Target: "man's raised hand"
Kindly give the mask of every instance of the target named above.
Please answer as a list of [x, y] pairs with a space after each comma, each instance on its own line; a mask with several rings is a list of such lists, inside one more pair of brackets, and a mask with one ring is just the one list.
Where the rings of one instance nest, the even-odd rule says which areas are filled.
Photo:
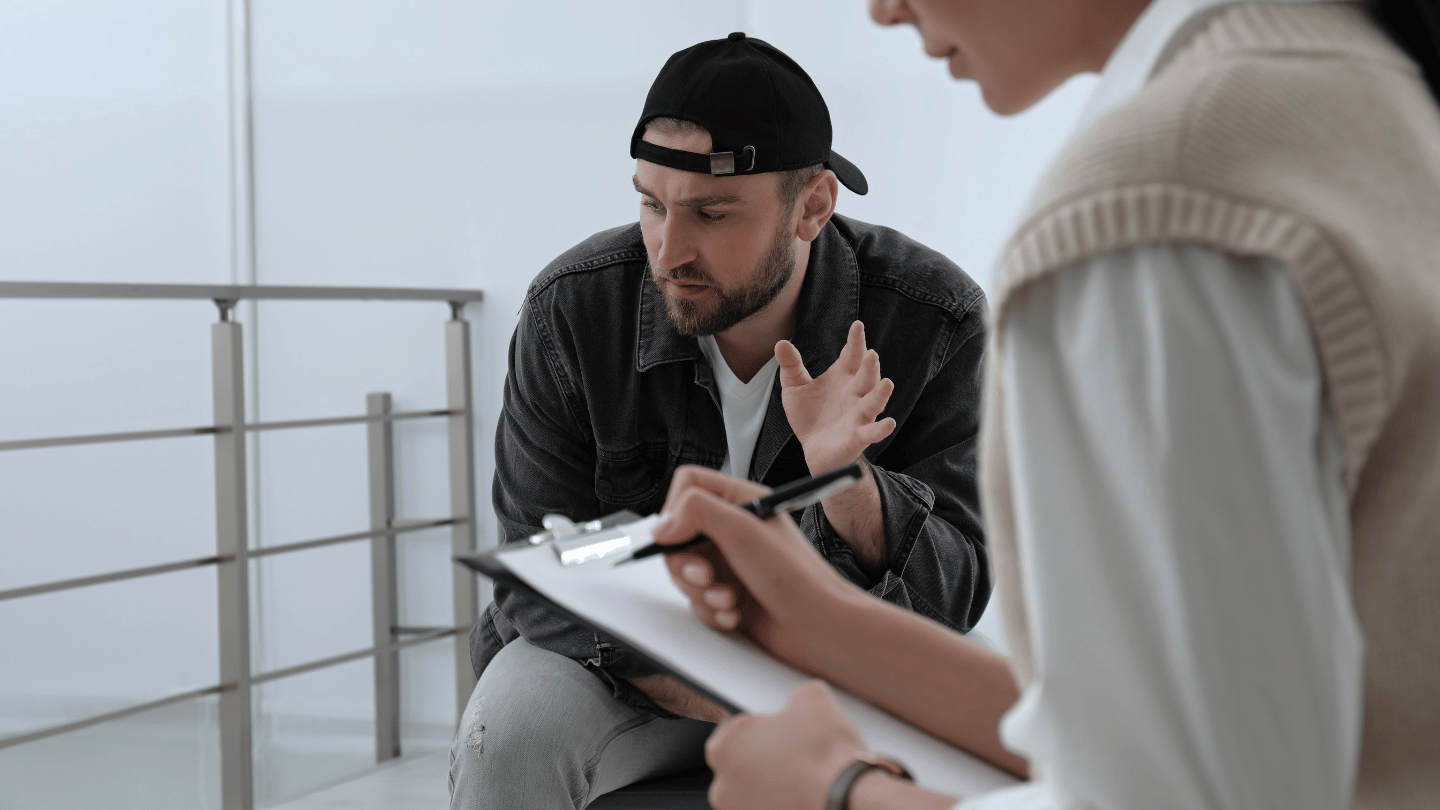
[[868, 446], [889, 436], [896, 426], [894, 418], [876, 419], [884, 409], [894, 388], [893, 381], [880, 377], [880, 362], [876, 351], [866, 349], [863, 323], [857, 320], [851, 325], [845, 346], [834, 364], [817, 378], [811, 378], [797, 349], [788, 341], [780, 341], [775, 348], [784, 409], [791, 427], [800, 442], [811, 474], [817, 474], [856, 461]]

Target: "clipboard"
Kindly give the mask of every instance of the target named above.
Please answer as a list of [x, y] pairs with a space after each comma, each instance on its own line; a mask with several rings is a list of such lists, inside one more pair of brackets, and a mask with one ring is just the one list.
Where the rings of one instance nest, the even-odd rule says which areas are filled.
[[[692, 614], [687, 597], [672, 582], [662, 557], [657, 556], [614, 567], [602, 565], [562, 566], [552, 544], [541, 536], [536, 543], [513, 543], [495, 550], [456, 557], [457, 562], [539, 601], [555, 612], [629, 649], [646, 663], [671, 676], [733, 712], [775, 713], [786, 705], [794, 688], [808, 678], [736, 633], [722, 633], [705, 626]], [[922, 786], [959, 796], [969, 796], [1015, 784], [1017, 779], [992, 765], [914, 727], [859, 698], [837, 689], [836, 697], [873, 752], [903, 762]], [[624, 532], [645, 543], [659, 516], [652, 516], [616, 526], [596, 527], [595, 531]]]
[[691, 679], [684, 673], [649, 654], [644, 646], [626, 637], [624, 633], [602, 626], [556, 602], [513, 572], [497, 556], [502, 549], [455, 557], [456, 561], [487, 577], [497, 584], [503, 584], [541, 604], [554, 613], [623, 647], [646, 665], [672, 677], [733, 713], [741, 713], [745, 710]]

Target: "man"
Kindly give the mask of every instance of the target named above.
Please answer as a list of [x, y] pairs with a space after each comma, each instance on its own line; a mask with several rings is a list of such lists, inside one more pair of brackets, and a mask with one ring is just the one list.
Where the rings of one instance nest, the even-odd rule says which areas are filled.
[[[772, 486], [863, 459], [865, 481], [795, 516], [806, 538], [843, 577], [892, 603], [964, 632], [979, 618], [990, 591], [973, 475], [985, 303], [979, 287], [951, 262], [896, 232], [834, 215], [839, 183], [862, 195], [868, 190], [862, 172], [832, 151], [828, 109], [804, 70], [772, 46], [739, 33], [676, 53], [657, 76], [632, 139], [641, 221], [597, 234], [556, 259], [531, 285], [512, 344], [503, 413], [497, 434], [494, 502], [506, 542], [532, 535], [549, 512], [582, 521], [622, 509], [658, 512], [676, 466], [696, 463]], [[471, 638], [479, 680], [451, 753], [453, 808], [576, 808], [624, 784], [700, 764], [703, 742], [723, 711], [613, 645], [500, 587]]]

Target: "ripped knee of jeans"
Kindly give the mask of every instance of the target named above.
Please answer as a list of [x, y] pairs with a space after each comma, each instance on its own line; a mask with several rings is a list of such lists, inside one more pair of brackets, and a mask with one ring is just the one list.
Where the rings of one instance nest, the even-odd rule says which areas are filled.
[[477, 700], [465, 719], [464, 743], [466, 747], [478, 754], [483, 754], [484, 735], [486, 728], [484, 724], [479, 721], [484, 702], [484, 697], [480, 696]]

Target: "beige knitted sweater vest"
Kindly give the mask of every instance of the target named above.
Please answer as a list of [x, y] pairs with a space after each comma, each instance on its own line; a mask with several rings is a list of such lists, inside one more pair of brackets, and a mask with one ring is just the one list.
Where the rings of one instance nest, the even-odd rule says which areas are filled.
[[[1216, 15], [1167, 62], [1138, 94], [1074, 139], [1042, 184], [1031, 210], [1000, 260], [993, 334], [999, 334], [1010, 302], [1046, 276], [1102, 253], [1144, 244], [1182, 243], [1275, 260], [1288, 270], [1307, 311], [1344, 450], [1353, 547], [1353, 598], [1366, 640], [1363, 741], [1355, 808], [1440, 808], [1440, 116], [1416, 69], [1354, 5], [1236, 5]], [[999, 374], [987, 378], [982, 459], [984, 508], [1015, 669], [1022, 686], [1032, 681], [1033, 656], [1018, 567]]]

